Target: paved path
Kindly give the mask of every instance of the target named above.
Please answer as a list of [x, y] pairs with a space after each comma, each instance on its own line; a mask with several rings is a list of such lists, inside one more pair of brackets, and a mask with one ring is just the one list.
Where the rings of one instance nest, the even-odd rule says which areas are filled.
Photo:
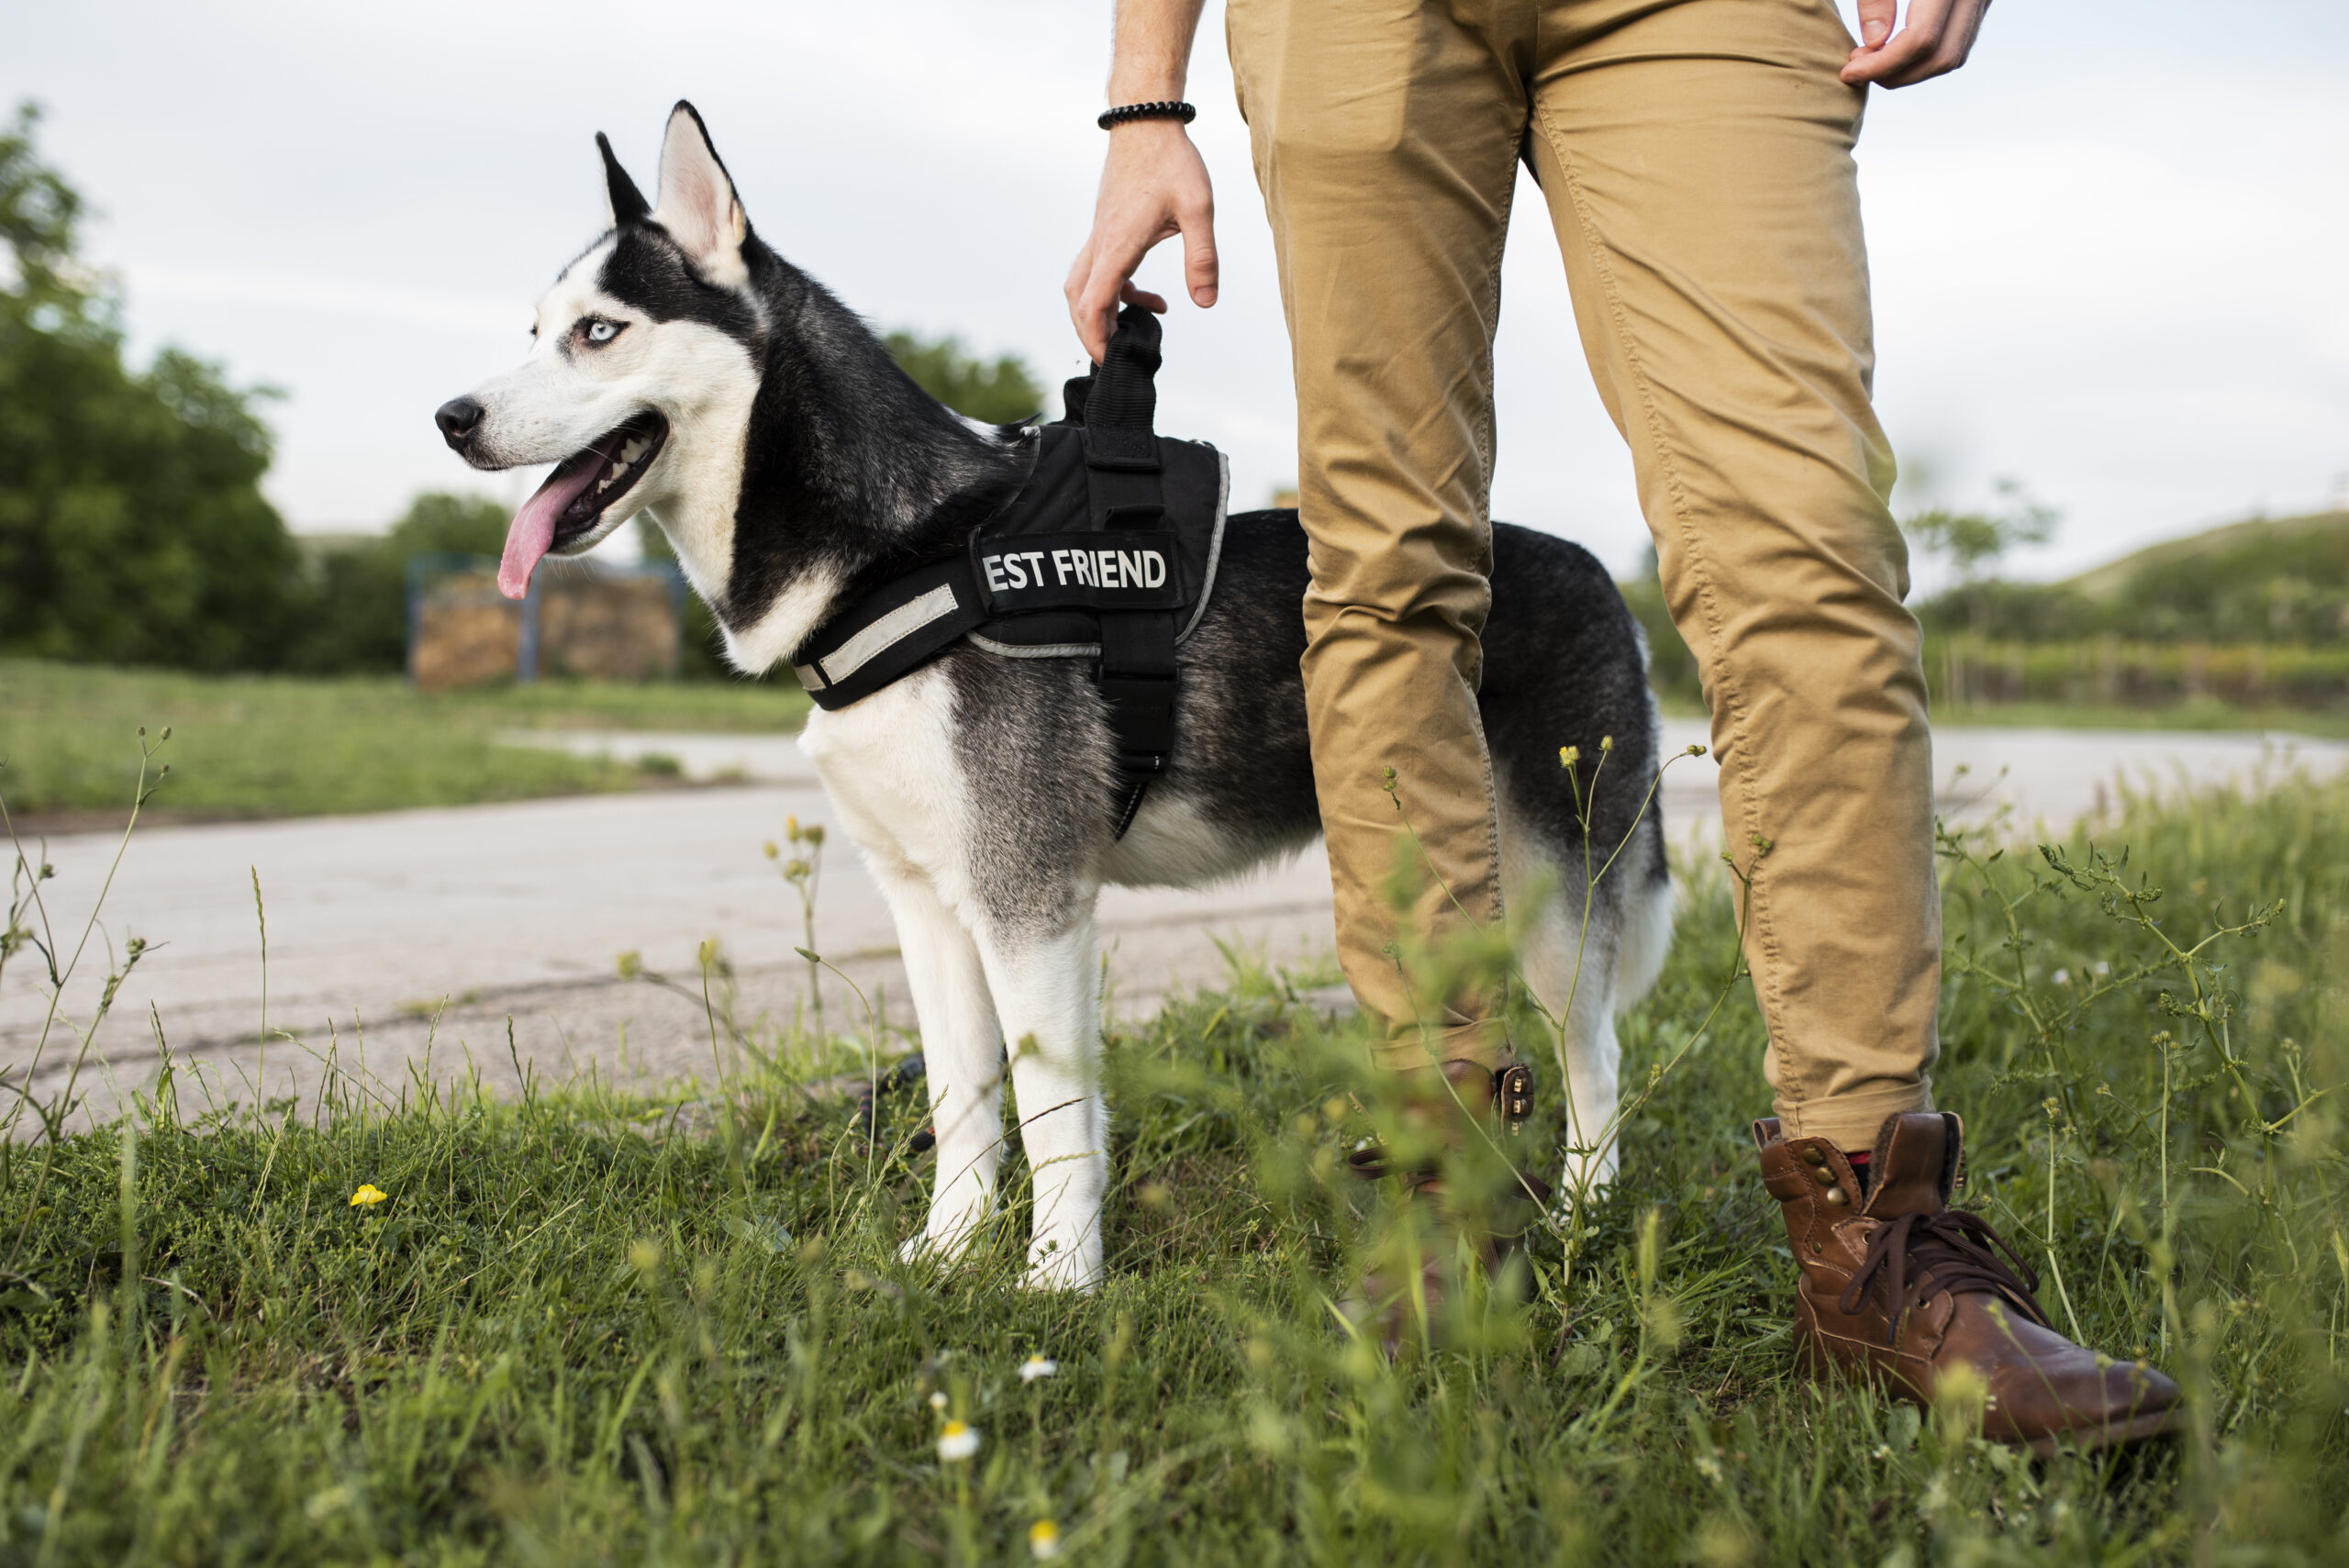
[[[549, 738], [571, 749], [674, 757], [690, 778], [745, 781], [696, 789], [338, 818], [152, 828], [136, 836], [106, 901], [105, 924], [67, 995], [72, 1013], [86, 1019], [114, 951], [135, 934], [152, 944], [122, 990], [83, 1075], [101, 1107], [156, 1071], [156, 1023], [171, 1050], [204, 1063], [215, 1095], [241, 1100], [311, 1092], [330, 1046], [380, 1084], [398, 1084], [411, 1066], [440, 1078], [470, 1060], [492, 1084], [510, 1088], [519, 1062], [544, 1076], [593, 1068], [641, 1082], [709, 1072], [713, 1053], [696, 952], [714, 937], [734, 967], [738, 1019], [788, 1022], [807, 995], [797, 903], [761, 850], [790, 816], [831, 825], [830, 806], [789, 738], [608, 734]], [[1976, 818], [2004, 809], [2015, 832], [2102, 812], [2123, 782], [2148, 788], [2247, 778], [2287, 762], [2330, 773], [2349, 766], [2349, 745], [2239, 735], [1976, 729], [1942, 731], [1936, 745], [1945, 812]], [[1110, 890], [1102, 906], [1115, 1007], [1142, 1012], [1170, 989], [1214, 981], [1226, 971], [1220, 940], [1293, 965], [1325, 959], [1332, 939], [1325, 864], [1318, 849], [1235, 885], [1202, 892]], [[888, 1029], [911, 1029], [887, 911], [846, 843], [835, 836], [823, 862], [817, 947], [875, 995]], [[117, 845], [113, 835], [76, 834], [49, 842], [48, 911], [61, 934], [78, 929]], [[46, 1012], [31, 966], [20, 956], [0, 980], [0, 1065], [20, 1082]], [[1669, 771], [1663, 806], [1675, 840], [1719, 839], [1710, 760], [1685, 760]], [[44, 1098], [61, 1089], [75, 1051], [70, 1031], [55, 1029], [34, 1078]], [[618, 976], [618, 954], [680, 981], [687, 995]], [[257, 876], [268, 918], [267, 1046], [262, 1047], [262, 948], [251, 886]], [[1703, 740], [1699, 723], [1673, 721], [1668, 749]], [[824, 994], [836, 1020], [852, 1001], [836, 982]]]

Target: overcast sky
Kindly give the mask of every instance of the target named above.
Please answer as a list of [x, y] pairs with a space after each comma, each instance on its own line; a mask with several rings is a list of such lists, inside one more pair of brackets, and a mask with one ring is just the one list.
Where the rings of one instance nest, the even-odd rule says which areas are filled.
[[[762, 234], [878, 324], [960, 332], [975, 349], [1022, 353], [1050, 384], [1081, 365], [1058, 287], [1091, 213], [1109, 0], [903, 0], [874, 5], [407, 0], [398, 6], [262, 0], [12, 6], [0, 49], [0, 94], [45, 106], [44, 147], [98, 208], [89, 249], [123, 281], [138, 351], [172, 341], [284, 392], [271, 495], [297, 528], [383, 527], [419, 488], [481, 486], [437, 440], [431, 408], [521, 355], [533, 297], [601, 223], [593, 132], [603, 128], [648, 185], [666, 107], [681, 95], [700, 106]], [[1873, 100], [1860, 151], [1877, 300], [1880, 411], [1910, 473], [1930, 473], [1937, 499], [1969, 504], [2010, 474], [2066, 515], [2057, 543], [2023, 565], [2054, 573], [2252, 510], [2309, 510], [2349, 484], [2349, 7], [2337, 1], [2008, 0], [1963, 72]], [[1212, 440], [1232, 454], [1236, 503], [1254, 504], [1294, 473], [1293, 407], [1268, 241], [1212, 5], [1190, 89], [1219, 199], [1224, 294], [1211, 312], [1175, 306], [1160, 427]], [[1625, 450], [1588, 387], [1542, 207], [1520, 201], [1505, 274], [1496, 514], [1579, 538], [1621, 569], [1644, 547]], [[1143, 274], [1179, 298], [1171, 247]], [[487, 482], [515, 500], [536, 478]]]

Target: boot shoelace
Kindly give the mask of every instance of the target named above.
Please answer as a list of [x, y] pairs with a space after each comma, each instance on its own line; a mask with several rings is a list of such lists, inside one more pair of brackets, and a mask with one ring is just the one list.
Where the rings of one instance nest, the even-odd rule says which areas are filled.
[[2035, 1301], [2036, 1273], [1979, 1216], [1956, 1209], [1932, 1214], [1912, 1213], [1878, 1225], [1859, 1267], [1837, 1305], [1846, 1316], [1856, 1313], [1867, 1285], [1880, 1270], [1888, 1273], [1890, 1316], [1887, 1343], [1897, 1344], [1900, 1319], [1909, 1308], [1920, 1307], [1937, 1294], [1990, 1293], [2002, 1298], [2037, 1326], [2051, 1327]]

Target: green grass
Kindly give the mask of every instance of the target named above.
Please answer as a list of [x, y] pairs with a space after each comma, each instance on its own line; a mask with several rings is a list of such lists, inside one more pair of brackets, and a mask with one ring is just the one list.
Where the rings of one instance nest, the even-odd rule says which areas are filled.
[[[1962, 1412], [1917, 1412], [1796, 1378], [1787, 1361], [1791, 1263], [1755, 1174], [1744, 1119], [1765, 1107], [1760, 1031], [1742, 984], [1700, 1034], [1735, 954], [1726, 878], [1697, 878], [1665, 979], [1623, 1029], [1632, 1106], [1617, 1188], [1533, 1248], [1531, 1299], [1465, 1307], [1441, 1349], [1390, 1364], [1333, 1327], [1369, 1201], [1338, 1175], [1373, 1091], [1357, 1039], [1330, 1031], [1280, 978], [1249, 970], [1108, 1042], [1115, 1137], [1108, 1284], [1090, 1297], [1022, 1294], [1017, 1209], [969, 1265], [943, 1273], [897, 1264], [932, 1173], [907, 1150], [917, 1107], [893, 1099], [870, 1152], [840, 1099], [810, 1100], [800, 1085], [862, 1063], [853, 1045], [754, 1037], [768, 1064], [665, 1096], [541, 1084], [518, 1104], [410, 1084], [387, 1104], [350, 1084], [313, 1120], [217, 1108], [182, 1070], [124, 1123], [57, 1140], [23, 1118], [0, 1163], [0, 1562], [1025, 1562], [1031, 1522], [1054, 1519], [1071, 1562], [2325, 1563], [2349, 1555], [2349, 1199], [2340, 981], [2349, 895], [2349, 788], [2299, 784], [2258, 799], [2218, 792], [2168, 808], [2133, 802], [2103, 848], [2128, 865], [1948, 846], [1949, 969], [1938, 1095], [1970, 1129], [1965, 1196], [2044, 1271], [2049, 1310], [2116, 1355], [2151, 1354], [2188, 1385], [2195, 1429], [2172, 1450], [2033, 1463], [1965, 1435]], [[950, 1417], [983, 1434], [974, 1460], [943, 1462], [935, 1442]], [[1055, 1377], [1022, 1383], [1031, 1352], [1057, 1360]]]
[[128, 795], [139, 771], [131, 739], [142, 725], [150, 739], [170, 726], [172, 772], [151, 806], [166, 817], [260, 817], [462, 805], [641, 786], [648, 775], [631, 765], [497, 743], [497, 732], [518, 728], [783, 731], [796, 730], [808, 706], [796, 688], [745, 683], [614, 685], [550, 682], [504, 689], [428, 695], [393, 677], [215, 676], [0, 660], [0, 782], [15, 812], [29, 816], [112, 810]]

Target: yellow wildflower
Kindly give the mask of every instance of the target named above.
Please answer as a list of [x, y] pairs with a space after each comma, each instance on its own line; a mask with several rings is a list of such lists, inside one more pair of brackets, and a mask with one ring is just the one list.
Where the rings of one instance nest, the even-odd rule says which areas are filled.
[[367, 1207], [381, 1203], [386, 1199], [388, 1195], [372, 1184], [362, 1184], [350, 1198], [350, 1207]]

